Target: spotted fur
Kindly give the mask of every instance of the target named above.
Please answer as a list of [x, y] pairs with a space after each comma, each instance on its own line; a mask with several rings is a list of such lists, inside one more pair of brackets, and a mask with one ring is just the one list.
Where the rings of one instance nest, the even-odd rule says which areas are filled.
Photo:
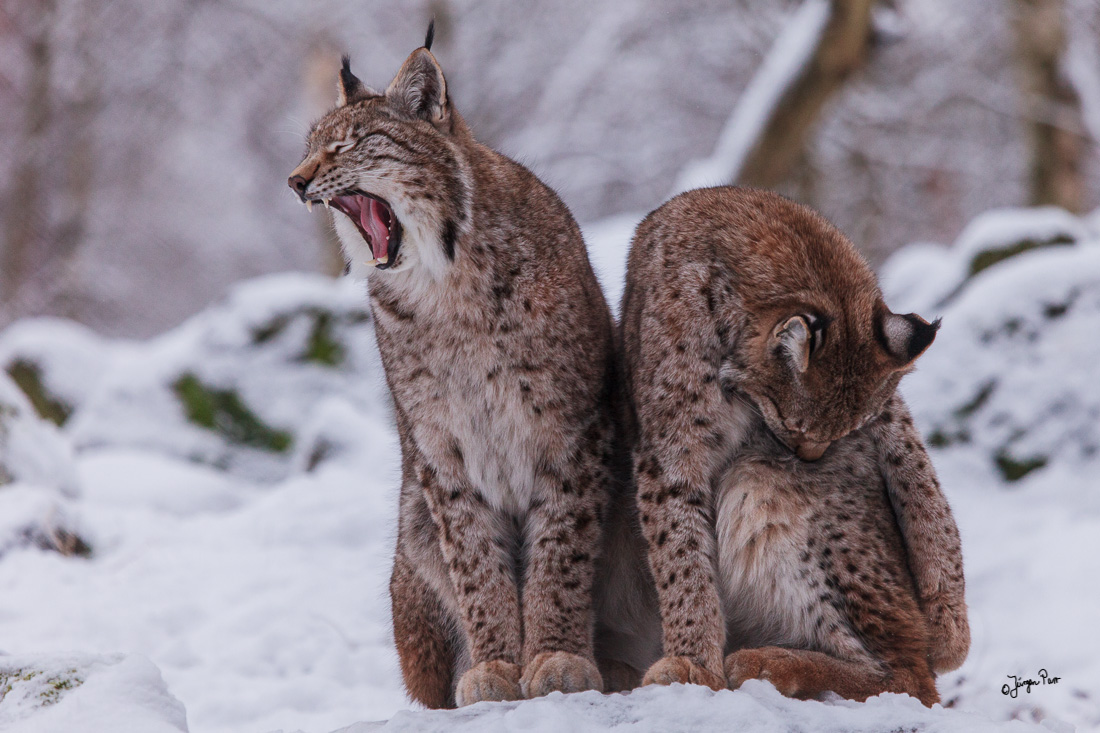
[[404, 232], [396, 260], [383, 270], [363, 264], [373, 256], [352, 221], [334, 212], [336, 228], [353, 272], [366, 277], [386, 379], [392, 394], [402, 456], [402, 479], [396, 559], [391, 585], [395, 637], [407, 689], [413, 698], [431, 707], [632, 685], [656, 654], [655, 644], [637, 640], [647, 634], [656, 639], [656, 602], [646, 575], [643, 546], [629, 494], [629, 462], [617, 433], [622, 390], [610, 313], [591, 267], [577, 225], [560, 199], [524, 167], [477, 142], [452, 104], [441, 69], [426, 47], [413, 52], [384, 94], [368, 89], [345, 68], [341, 74], [340, 105], [312, 128], [305, 159], [295, 172], [299, 193], [308, 201], [356, 190], [387, 200]]
[[788, 695], [814, 698], [830, 690], [858, 700], [883, 691], [909, 692], [927, 704], [938, 700], [932, 672], [955, 668], [964, 660], [969, 642], [958, 532], [927, 455], [896, 387], [934, 337], [937, 326], [913, 314], [897, 315], [887, 310], [871, 270], [844, 236], [817, 214], [772, 193], [722, 186], [683, 194], [649, 215], [638, 227], [631, 249], [623, 307], [624, 362], [636, 426], [634, 463], [642, 525], [660, 601], [665, 656], [647, 672], [646, 682], [695, 681], [715, 687], [736, 686], [749, 677], [767, 678]]

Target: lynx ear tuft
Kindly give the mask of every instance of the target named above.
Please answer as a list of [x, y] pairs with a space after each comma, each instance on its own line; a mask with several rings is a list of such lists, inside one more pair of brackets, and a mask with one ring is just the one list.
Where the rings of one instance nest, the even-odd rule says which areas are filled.
[[376, 92], [362, 83], [352, 72], [350, 68], [350, 56], [346, 54], [342, 57], [342, 66], [339, 74], [337, 107], [345, 106], [349, 103], [374, 96], [378, 96]]
[[811, 352], [811, 326], [803, 315], [796, 315], [777, 325], [773, 333], [773, 337], [789, 359], [791, 365], [799, 372], [804, 372], [808, 369]]
[[901, 315], [887, 312], [881, 320], [879, 339], [885, 349], [902, 368], [907, 367], [931, 345], [940, 326], [940, 318], [930, 323], [915, 313]]
[[425, 46], [414, 51], [407, 59], [386, 91], [386, 98], [391, 100], [396, 108], [413, 118], [425, 120], [437, 125], [445, 121], [448, 113], [448, 105], [446, 83], [443, 73], [437, 61]]
[[362, 86], [362, 82], [351, 72], [350, 65], [350, 56], [346, 54], [342, 57], [342, 67], [340, 71], [338, 87], [338, 106], [345, 106], [348, 102]]
[[435, 21], [434, 17], [430, 20], [423, 46], [426, 49], [430, 51], [434, 40], [435, 28]]

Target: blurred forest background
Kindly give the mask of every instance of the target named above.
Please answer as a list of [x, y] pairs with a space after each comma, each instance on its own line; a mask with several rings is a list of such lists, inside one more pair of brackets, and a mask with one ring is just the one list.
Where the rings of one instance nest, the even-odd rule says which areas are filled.
[[332, 104], [338, 56], [346, 50], [363, 81], [382, 88], [422, 37], [429, 17], [437, 21], [436, 47], [458, 107], [480, 139], [529, 166], [559, 192], [581, 222], [652, 209], [685, 184], [742, 182], [771, 186], [822, 211], [852, 237], [875, 265], [903, 243], [953, 240], [968, 220], [990, 207], [1050, 203], [1081, 213], [1100, 205], [1100, 4], [1094, 0], [668, 0], [517, 2], [506, 0], [361, 1], [357, 0], [1, 0], [0, 13], [0, 326], [29, 315], [54, 314], [73, 318], [109, 335], [143, 336], [162, 331], [219, 297], [233, 281], [267, 272], [297, 269], [336, 273], [340, 264], [324, 218], [307, 216], [284, 185], [311, 122]]

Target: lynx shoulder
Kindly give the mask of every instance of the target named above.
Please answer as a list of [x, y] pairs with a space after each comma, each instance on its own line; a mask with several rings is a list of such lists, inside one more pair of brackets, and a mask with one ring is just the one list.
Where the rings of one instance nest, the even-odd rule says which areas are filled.
[[[477, 142], [453, 105], [442, 70], [429, 49], [430, 41], [412, 53], [383, 93], [369, 88], [353, 75], [346, 58], [340, 76], [338, 106], [313, 127], [304, 159], [288, 182], [303, 201], [328, 204], [351, 271], [366, 278], [383, 366], [392, 395], [401, 448], [402, 476], [398, 537], [391, 586], [395, 639], [410, 696], [431, 708], [618, 686], [638, 676], [649, 659], [631, 659], [642, 646], [629, 641], [643, 624], [617, 621], [620, 592], [609, 586], [645, 572], [642, 548], [631, 544], [628, 464], [616, 438], [620, 385], [611, 316], [587, 257], [580, 231], [561, 200], [525, 168]], [[608, 562], [625, 563], [626, 576], [605, 571]]]
[[830, 691], [858, 700], [886, 691], [907, 692], [930, 704], [938, 699], [932, 674], [960, 666], [969, 646], [959, 535], [926, 453], [896, 386], [935, 337], [938, 324], [889, 311], [871, 271], [848, 239], [815, 212], [768, 192], [722, 187], [683, 193], [642, 221], [632, 242], [623, 307], [623, 356], [636, 426], [634, 461], [641, 520], [660, 601], [665, 656], [647, 672], [647, 682], [696, 681], [719, 688], [762, 676], [791, 696], [814, 697]]

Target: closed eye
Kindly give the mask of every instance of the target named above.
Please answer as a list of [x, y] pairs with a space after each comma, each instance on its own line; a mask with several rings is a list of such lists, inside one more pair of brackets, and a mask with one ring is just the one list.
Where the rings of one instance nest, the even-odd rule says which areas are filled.
[[348, 151], [355, 146], [356, 142], [355, 140], [345, 140], [341, 141], [337, 141], [329, 144], [326, 149], [331, 153], [338, 154]]

